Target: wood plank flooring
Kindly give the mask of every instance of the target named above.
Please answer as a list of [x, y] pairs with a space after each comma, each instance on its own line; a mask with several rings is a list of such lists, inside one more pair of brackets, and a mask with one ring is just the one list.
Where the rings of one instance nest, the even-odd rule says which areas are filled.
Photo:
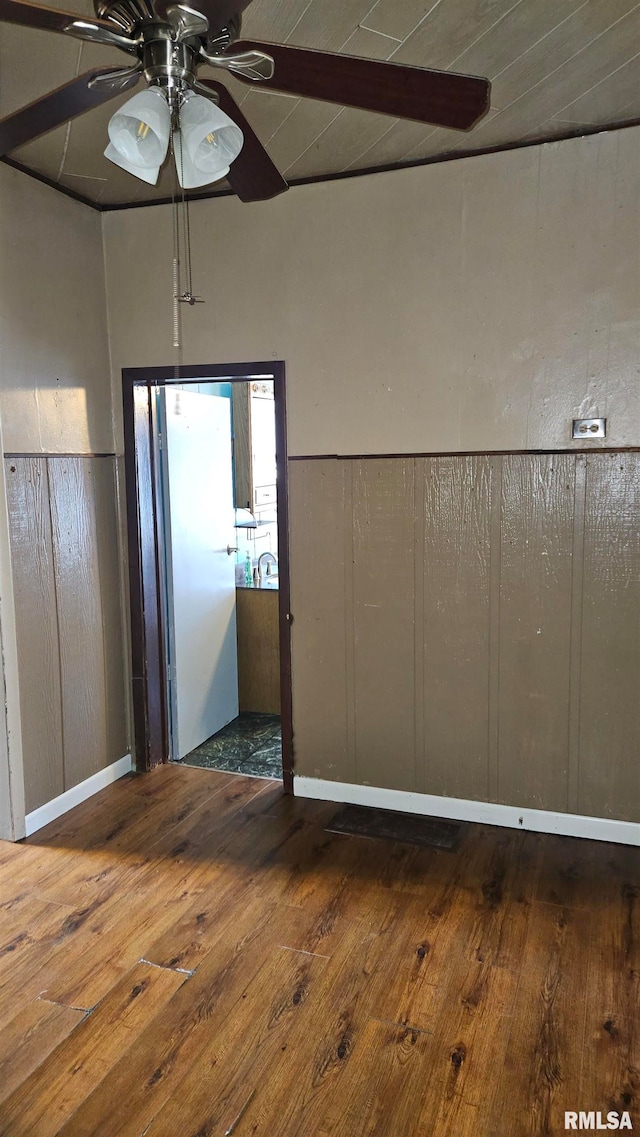
[[546, 1137], [564, 1133], [564, 1110], [629, 1111], [635, 1129], [640, 1129], [640, 849], [468, 825], [456, 852], [327, 833], [325, 826], [339, 806], [284, 797], [278, 784], [205, 770], [171, 766], [123, 779], [19, 846], [0, 843], [0, 1134], [4, 1137], [220, 1137], [232, 1128], [236, 1137]]

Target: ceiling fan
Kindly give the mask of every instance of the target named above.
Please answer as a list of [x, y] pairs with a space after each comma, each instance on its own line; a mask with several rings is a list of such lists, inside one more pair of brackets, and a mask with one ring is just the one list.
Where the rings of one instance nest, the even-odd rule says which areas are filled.
[[259, 84], [268, 89], [460, 130], [470, 130], [488, 109], [490, 85], [487, 79], [282, 45], [240, 40], [242, 13], [252, 0], [95, 0], [95, 20], [22, 0], [0, 0], [0, 21], [47, 30], [121, 49], [132, 57], [130, 65], [114, 71], [113, 67], [89, 71], [0, 121], [0, 157], [131, 88], [143, 77], [149, 88], [123, 106], [109, 123], [110, 143], [105, 156], [146, 181], [154, 182], [167, 150], [170, 131], [180, 144], [179, 180], [184, 187], [202, 185], [225, 176], [242, 201], [268, 199], [289, 188], [224, 84], [197, 75], [202, 65], [228, 71], [247, 84]]

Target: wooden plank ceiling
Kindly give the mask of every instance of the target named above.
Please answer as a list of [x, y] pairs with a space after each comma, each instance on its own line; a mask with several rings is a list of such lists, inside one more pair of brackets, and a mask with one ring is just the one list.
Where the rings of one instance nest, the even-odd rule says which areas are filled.
[[[485, 76], [493, 82], [490, 113], [469, 134], [247, 87], [230, 77], [224, 79], [276, 164], [289, 182], [466, 154], [535, 140], [549, 140], [640, 120], [639, 48], [640, 42], [640, 5], [631, 0], [492, 0], [345, 0], [254, 0], [244, 15], [242, 38], [276, 42]], [[14, 151], [12, 159], [103, 206], [150, 201], [172, 195], [173, 173], [167, 161], [156, 187], [144, 185], [103, 158], [109, 118], [129, 93]], [[127, 64], [123, 53], [55, 34], [0, 24], [0, 116], [5, 116], [92, 67]], [[63, 8], [91, 15], [91, 0], [64, 0]], [[223, 181], [211, 189], [216, 192], [229, 188]]]

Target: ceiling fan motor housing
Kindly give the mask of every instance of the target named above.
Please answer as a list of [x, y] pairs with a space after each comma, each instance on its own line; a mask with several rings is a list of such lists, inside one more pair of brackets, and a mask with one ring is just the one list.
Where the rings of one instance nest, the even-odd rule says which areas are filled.
[[94, 8], [96, 16], [113, 24], [119, 29], [130, 34], [146, 22], [150, 23], [159, 18], [150, 0], [94, 0]]
[[146, 81], [165, 90], [171, 103], [179, 93], [192, 88], [196, 80], [200, 54], [204, 44], [217, 55], [223, 53], [240, 33], [241, 15], [234, 15], [228, 22], [228, 26], [218, 30], [207, 28], [208, 19], [204, 16], [203, 27], [192, 33], [180, 25], [181, 12], [197, 12], [197, 0], [181, 10], [178, 0], [173, 3], [154, 4], [152, 0], [94, 0], [96, 15], [102, 20], [112, 23], [119, 33], [130, 37], [135, 46]]
[[141, 49], [141, 56], [145, 77], [148, 82], [171, 90], [177, 88], [191, 87], [195, 81], [198, 58], [198, 49], [187, 42], [176, 42], [171, 38], [170, 29], [160, 25], [149, 25], [143, 29], [143, 43]]
[[[113, 24], [117, 30], [132, 35], [144, 30], [148, 25], [165, 26], [171, 23], [166, 10], [172, 6], [166, 2], [163, 10], [158, 10], [152, 0], [94, 0], [94, 9], [97, 17]], [[236, 13], [227, 20], [225, 26], [220, 28], [210, 25], [208, 33], [204, 38], [210, 50], [214, 43], [219, 51], [227, 49], [241, 35], [242, 13]], [[206, 5], [194, 0], [185, 0], [189, 8], [198, 11], [204, 8], [203, 15], [207, 18]], [[175, 0], [173, 7], [177, 9], [179, 0]]]

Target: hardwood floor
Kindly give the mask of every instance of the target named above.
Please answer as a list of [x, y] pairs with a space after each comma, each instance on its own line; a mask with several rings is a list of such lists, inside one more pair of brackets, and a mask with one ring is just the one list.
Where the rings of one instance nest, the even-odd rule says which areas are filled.
[[330, 834], [323, 828], [339, 806], [284, 797], [273, 782], [172, 765], [122, 780], [19, 846], [0, 842], [0, 1135], [17, 1137], [220, 1137], [231, 1129], [237, 1137], [545, 1137], [565, 1132], [564, 1110], [627, 1111], [640, 1130], [640, 849], [467, 825], [456, 852]]

